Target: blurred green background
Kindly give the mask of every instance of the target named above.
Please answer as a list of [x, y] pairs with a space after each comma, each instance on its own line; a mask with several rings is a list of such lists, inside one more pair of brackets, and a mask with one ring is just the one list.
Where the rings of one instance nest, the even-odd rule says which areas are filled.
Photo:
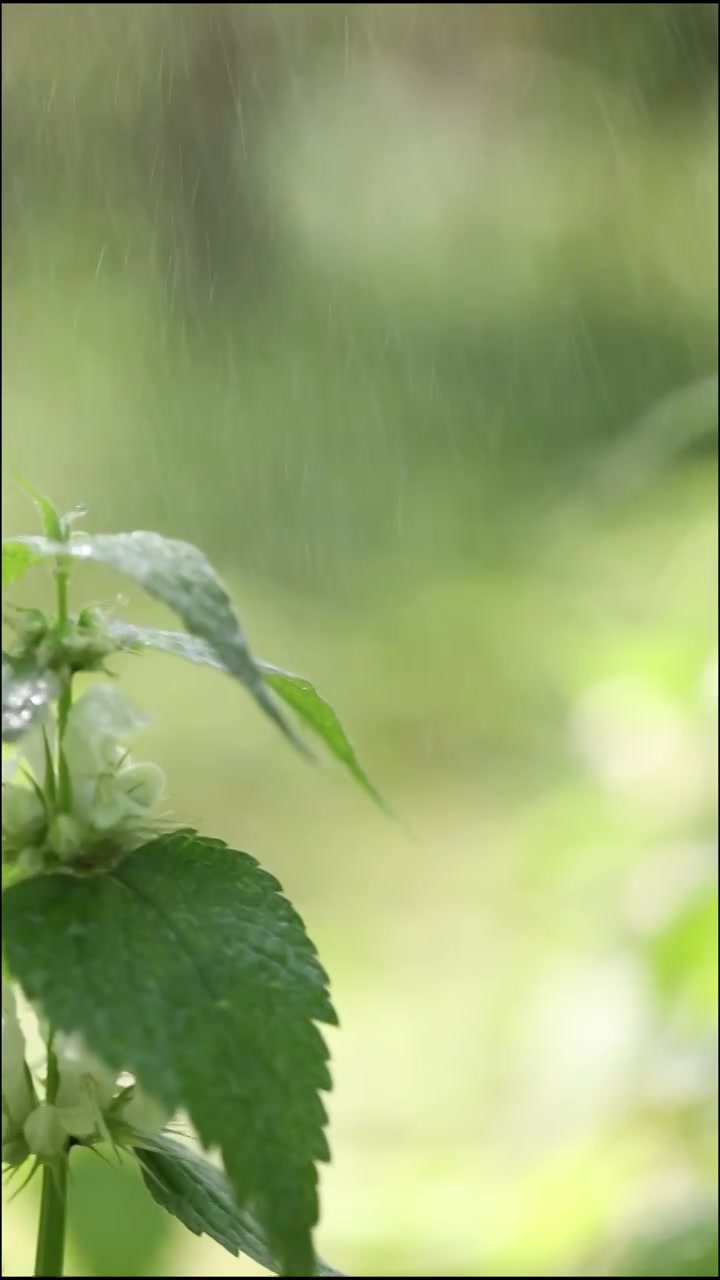
[[[22, 474], [65, 506], [86, 502], [90, 529], [153, 528], [198, 542], [227, 577], [257, 653], [310, 676], [336, 705], [364, 762], [402, 821], [385, 821], [335, 768], [310, 769], [216, 676], [151, 656], [122, 663], [130, 690], [157, 714], [151, 738], [178, 816], [251, 851], [279, 876], [306, 919], [332, 977], [343, 1030], [333, 1036], [332, 1146], [318, 1244], [349, 1275], [717, 1275], [717, 882], [716, 878], [717, 548], [717, 5], [687, 4], [7, 4], [2, 7], [3, 457], [6, 478]], [[217, 1247], [189, 1236], [148, 1202], [133, 1173], [76, 1160], [69, 1275], [252, 1275]], [[33, 1186], [5, 1215], [4, 1274], [30, 1274], [36, 1199]], [[33, 516], [6, 486], [3, 532], [30, 528]], [[75, 590], [108, 602], [122, 584], [90, 571]], [[151, 621], [163, 616], [131, 593], [121, 615]]]

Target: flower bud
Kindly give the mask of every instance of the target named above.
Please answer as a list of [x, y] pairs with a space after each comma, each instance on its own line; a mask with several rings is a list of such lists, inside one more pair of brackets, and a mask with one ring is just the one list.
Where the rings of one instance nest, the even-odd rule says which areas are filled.
[[16, 847], [34, 843], [42, 836], [46, 823], [46, 811], [44, 803], [36, 791], [27, 786], [11, 784], [3, 787], [2, 806], [2, 829], [4, 839], [9, 838]]
[[102, 779], [96, 790], [95, 796], [89, 816], [92, 826], [96, 832], [108, 832], [121, 825], [123, 821], [133, 810], [133, 806], [129, 803], [124, 791], [117, 785], [117, 781], [113, 776]]
[[151, 809], [161, 797], [165, 787], [165, 777], [161, 768], [153, 763], [147, 762], [130, 765], [119, 772], [117, 776], [117, 784], [134, 804], [144, 809]]
[[17, 867], [19, 871], [23, 876], [28, 877], [34, 876], [41, 873], [45, 868], [45, 857], [41, 848], [35, 847], [27, 847], [20, 852], [17, 858]]
[[83, 851], [87, 844], [86, 832], [80, 822], [70, 814], [59, 814], [51, 824], [48, 835], [48, 845], [61, 861], [71, 861]]
[[147, 1134], [159, 1132], [167, 1125], [173, 1114], [145, 1093], [136, 1085], [133, 1089], [127, 1101], [122, 1108], [122, 1115], [123, 1121], [136, 1131]]
[[58, 1107], [57, 1112], [59, 1120], [65, 1133], [78, 1140], [87, 1142], [102, 1135], [101, 1114], [89, 1098], [85, 1102], [69, 1107]]
[[62, 1153], [67, 1141], [67, 1134], [61, 1122], [57, 1107], [44, 1103], [34, 1110], [25, 1122], [24, 1129], [24, 1136], [30, 1152], [45, 1160], [51, 1160]]
[[15, 998], [10, 984], [2, 981], [2, 1095], [3, 1129], [5, 1134], [6, 1122], [19, 1130], [37, 1101], [25, 1058], [25, 1039], [17, 1017]]
[[90, 1098], [94, 1107], [104, 1108], [108, 1106], [116, 1090], [117, 1073], [106, 1066], [89, 1051], [79, 1035], [58, 1033], [55, 1038], [54, 1048], [60, 1079], [56, 1100], [58, 1107], [68, 1108], [84, 1104]]

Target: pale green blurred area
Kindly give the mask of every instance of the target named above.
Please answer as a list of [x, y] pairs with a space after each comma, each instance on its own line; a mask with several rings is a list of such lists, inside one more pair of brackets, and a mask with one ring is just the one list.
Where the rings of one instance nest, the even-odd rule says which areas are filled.
[[[305, 918], [330, 972], [343, 1029], [333, 1036], [332, 1164], [325, 1172], [320, 1251], [350, 1275], [717, 1275], [716, 488], [716, 5], [3, 5], [3, 457], [6, 477], [21, 473], [66, 506], [87, 503], [91, 529], [147, 527], [199, 542], [226, 575], [257, 653], [311, 677], [334, 704], [399, 821], [379, 815], [335, 767], [308, 768], [220, 677], [155, 657], [119, 663], [129, 688], [158, 715], [144, 748], [163, 763], [178, 816], [251, 852], [278, 875]], [[76, 1160], [69, 1275], [235, 1275], [252, 1269], [177, 1228], [147, 1201], [137, 1179], [90, 1158]], [[34, 1187], [5, 1216], [4, 1274], [31, 1273]], [[77, 572], [76, 598], [113, 600], [121, 581]], [[6, 488], [4, 532], [31, 529], [33, 514]], [[155, 621], [162, 616], [131, 592], [122, 616]], [[41, 572], [23, 591], [48, 590]]]

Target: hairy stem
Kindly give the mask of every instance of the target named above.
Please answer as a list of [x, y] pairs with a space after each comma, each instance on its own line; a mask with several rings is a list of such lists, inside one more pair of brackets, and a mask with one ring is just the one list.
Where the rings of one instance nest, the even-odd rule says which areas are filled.
[[[63, 750], [63, 739], [72, 702], [71, 673], [63, 673], [62, 683], [58, 700], [58, 808], [62, 813], [70, 812], [72, 805], [72, 794], [71, 781]], [[60, 633], [66, 628], [68, 621], [68, 591], [69, 571], [67, 559], [62, 558], [57, 561], [56, 571], [57, 603], [57, 628]]]
[[57, 624], [58, 630], [61, 631], [66, 627], [68, 619], [68, 593], [69, 571], [67, 564], [67, 557], [58, 559], [56, 571], [57, 607], [58, 611]]
[[42, 1177], [42, 1193], [34, 1276], [58, 1278], [63, 1276], [67, 1202], [68, 1156], [66, 1152], [52, 1163], [44, 1166]]
[[[35, 1277], [63, 1277], [63, 1272], [67, 1210], [68, 1154], [66, 1149], [57, 1159], [43, 1167], [41, 1203], [34, 1273]], [[46, 1102], [52, 1104], [57, 1096], [60, 1081], [57, 1059], [53, 1049], [53, 1032], [48, 1036]]]
[[[43, 1167], [41, 1201], [34, 1275], [38, 1277], [63, 1277], [67, 1207], [68, 1165], [68, 1152], [67, 1147], [57, 1158]], [[57, 804], [60, 812], [70, 812], [72, 805], [72, 784], [63, 749], [63, 740], [72, 703], [72, 675], [69, 670], [63, 673], [58, 700], [58, 719]], [[57, 629], [60, 634], [67, 628], [69, 567], [67, 559], [59, 558], [56, 566], [57, 614]], [[51, 1028], [47, 1043], [47, 1065], [46, 1102], [51, 1106], [55, 1101], [60, 1083], [57, 1059], [53, 1049], [54, 1034]]]

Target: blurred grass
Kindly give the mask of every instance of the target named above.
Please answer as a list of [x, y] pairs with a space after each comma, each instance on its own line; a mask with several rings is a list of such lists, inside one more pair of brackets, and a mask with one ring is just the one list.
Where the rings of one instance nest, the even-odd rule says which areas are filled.
[[[296, 6], [220, 6], [219, 25], [238, 23], [241, 73], [270, 88], [222, 137], [208, 119], [216, 91], [191, 60], [208, 27], [195, 6], [47, 6], [57, 36], [4, 5], [3, 463], [69, 506], [87, 501], [93, 528], [151, 527], [200, 541], [225, 573], [258, 654], [308, 675], [337, 707], [369, 771], [402, 820], [387, 823], [334, 767], [308, 769], [216, 675], [150, 656], [118, 663], [130, 690], [158, 716], [143, 745], [167, 767], [170, 801], [183, 818], [250, 850], [278, 875], [306, 918], [331, 974], [343, 1027], [332, 1039], [336, 1080], [320, 1249], [348, 1274], [715, 1274], [717, 1269], [716, 508], [716, 155], [711, 73], [697, 61], [674, 81], [668, 69], [683, 34], [673, 6], [572, 6], [577, 52], [546, 45], [558, 6], [496, 6], [480, 35], [470, 6], [453, 6], [447, 29], [434, 6], [347, 6]], [[86, 1158], [76, 1166], [69, 1275], [243, 1274], [242, 1264], [183, 1234], [140, 1196], [137, 1180]], [[209, 162], [227, 177], [205, 192], [203, 223], [170, 161], [195, 144], [191, 127], [171, 133], [182, 95]], [[3, 1249], [5, 1270], [30, 1271], [33, 1191], [11, 1206]], [[634, 51], [642, 11], [667, 11], [667, 42], [623, 70], [621, 32]], [[89, 571], [75, 589], [107, 601], [124, 589], [120, 581]], [[28, 511], [7, 492], [3, 529], [28, 528]], [[160, 622], [162, 615], [130, 592], [124, 616]], [[602, 33], [593, 65], [581, 35]]]

